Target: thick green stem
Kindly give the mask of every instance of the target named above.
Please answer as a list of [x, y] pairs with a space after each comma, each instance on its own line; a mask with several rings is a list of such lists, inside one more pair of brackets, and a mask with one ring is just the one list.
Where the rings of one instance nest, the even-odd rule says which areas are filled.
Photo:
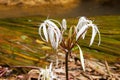
[[68, 52], [66, 52], [65, 62], [66, 74], [66, 80], [68, 80], [68, 54], [70, 54], [69, 50]]

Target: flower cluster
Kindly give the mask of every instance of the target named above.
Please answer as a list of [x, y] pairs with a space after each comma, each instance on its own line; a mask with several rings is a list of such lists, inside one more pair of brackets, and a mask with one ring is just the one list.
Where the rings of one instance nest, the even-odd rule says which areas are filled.
[[[43, 40], [47, 42], [50, 42], [53, 48], [56, 49], [57, 49], [60, 43], [64, 41], [63, 38], [64, 31], [67, 29], [67, 23], [65, 19], [62, 20], [62, 23], [59, 22], [59, 21], [51, 19], [48, 19], [46, 20], [42, 23], [41, 24], [39, 28], [39, 33], [42, 39]], [[100, 33], [96, 25], [92, 23], [92, 21], [85, 18], [86, 17], [81, 17], [78, 22], [78, 23], [75, 27], [76, 42], [75, 40], [76, 43], [82, 36], [83, 40], [84, 39], [88, 29], [89, 28], [91, 27], [92, 29], [92, 36], [90, 42], [90, 46], [93, 44], [94, 40], [95, 37], [98, 32], [99, 37], [99, 41], [98, 45], [99, 45], [101, 40], [100, 35]], [[80, 58], [83, 69], [84, 71], [85, 69], [84, 64], [84, 60], [82, 51], [80, 47], [77, 43], [74, 44], [75, 45], [77, 44], [78, 47], [80, 52]], [[62, 46], [63, 48], [65, 47], [63, 46]], [[73, 42], [69, 43], [70, 44]], [[69, 49], [71, 48], [67, 48]], [[70, 50], [66, 50], [68, 51]]]

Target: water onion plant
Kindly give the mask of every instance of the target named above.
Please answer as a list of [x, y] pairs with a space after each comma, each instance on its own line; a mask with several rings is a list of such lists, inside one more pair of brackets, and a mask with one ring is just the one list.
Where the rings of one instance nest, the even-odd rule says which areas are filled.
[[47, 19], [42, 23], [40, 24], [39, 29], [39, 34], [42, 40], [51, 44], [51, 45], [55, 50], [59, 48], [60, 48], [64, 51], [66, 56], [65, 57], [65, 62], [66, 76], [66, 80], [68, 80], [68, 55], [70, 55], [72, 51], [72, 49], [76, 46], [78, 47], [80, 54], [80, 59], [83, 71], [85, 71], [84, 60], [83, 54], [81, 48], [78, 43], [78, 42], [81, 38], [84, 39], [88, 29], [89, 28], [91, 27], [92, 29], [92, 34], [89, 46], [91, 46], [93, 44], [94, 40], [95, 37], [98, 32], [99, 37], [99, 41], [98, 44], [99, 46], [101, 41], [100, 34], [100, 33], [96, 25], [94, 24], [93, 23], [90, 19], [89, 21], [86, 17], [81, 17], [78, 22], [77, 25], [73, 26], [70, 27], [68, 31], [67, 28], [68, 30], [67, 26], [67, 22], [66, 19], [63, 19], [62, 22], [56, 21], [58, 20], [51, 19]]

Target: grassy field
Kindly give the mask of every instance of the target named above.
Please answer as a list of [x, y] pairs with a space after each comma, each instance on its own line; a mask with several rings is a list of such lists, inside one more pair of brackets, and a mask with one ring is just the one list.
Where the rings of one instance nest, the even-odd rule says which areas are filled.
[[[12, 66], [21, 65], [26, 66], [32, 65], [41, 66], [43, 67], [49, 63], [45, 61], [46, 57], [46, 53], [48, 55], [56, 54], [55, 53], [51, 48], [49, 44], [47, 44], [41, 40], [38, 34], [38, 31], [39, 25], [42, 21], [46, 19], [46, 17], [42, 17], [38, 16], [36, 17], [32, 17], [14, 18], [10, 18], [0, 19], [0, 65], [8, 65]], [[94, 43], [90, 48], [89, 45], [89, 41], [91, 33], [89, 32], [88, 32], [85, 40], [81, 40], [80, 43], [80, 44], [85, 56], [88, 57], [94, 57], [100, 60], [106, 60], [112, 63], [115, 62], [120, 62], [120, 16], [100, 16], [96, 17], [89, 17], [89, 19], [94, 20], [94, 23], [97, 24], [98, 27], [101, 33], [101, 35], [102, 41], [100, 46], [97, 46], [98, 39], [97, 36]], [[68, 23], [68, 27], [70, 27], [72, 25], [76, 25], [78, 20], [78, 18], [67, 18]], [[57, 18], [57, 20], [62, 20]], [[77, 54], [77, 51], [76, 52]]]

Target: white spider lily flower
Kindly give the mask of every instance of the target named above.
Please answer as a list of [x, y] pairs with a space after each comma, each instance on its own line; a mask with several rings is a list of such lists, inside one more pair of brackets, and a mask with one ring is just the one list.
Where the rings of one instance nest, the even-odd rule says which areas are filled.
[[83, 26], [89, 23], [90, 20], [88, 20], [84, 17], [81, 17], [81, 19], [80, 17], [76, 28], [76, 32], [78, 32], [82, 27]]
[[77, 43], [78, 49], [79, 47], [80, 59], [83, 70], [84, 71], [85, 71], [85, 67], [84, 60], [83, 53], [79, 45]]
[[[61, 32], [57, 25], [53, 22], [51, 20], [47, 20], [43, 22], [46, 22], [44, 23], [48, 25], [45, 25], [49, 27], [48, 28], [50, 27], [54, 29], [57, 33], [59, 36], [61, 42], [62, 38]], [[49, 34], [49, 33], [48, 32], [48, 34]]]
[[76, 42], [78, 40], [81, 35], [83, 38], [84, 39], [86, 31], [88, 27], [89, 26], [85, 25], [77, 32], [76, 38]]
[[[62, 34], [60, 30], [56, 24], [50, 20], [45, 20], [44, 23], [42, 23], [39, 27], [39, 32], [41, 39], [47, 42], [50, 41], [51, 44], [54, 49], [57, 49], [59, 44], [62, 40]], [[43, 36], [42, 34], [43, 32]]]
[[81, 37], [84, 39], [87, 32], [87, 29], [90, 27], [92, 27], [92, 36], [90, 42], [90, 47], [94, 41], [94, 39], [97, 33], [98, 33], [99, 37], [99, 41], [98, 45], [99, 45], [101, 40], [100, 35], [100, 33], [96, 25], [91, 22], [93, 21], [89, 20], [88, 20], [84, 17], [82, 17], [80, 18], [75, 30], [76, 30], [76, 35], [77, 33], [76, 37], [76, 41]]
[[[78, 22], [78, 23], [76, 27], [76, 33], [78, 33], [80, 31], [82, 27], [86, 25], [90, 22], [92, 21], [86, 19], [85, 17], [81, 17]], [[83, 34], [82, 36], [83, 40], [85, 38], [85, 34], [88, 32], [86, 31], [83, 33], [81, 34]], [[77, 38], [80, 36], [76, 37]]]

